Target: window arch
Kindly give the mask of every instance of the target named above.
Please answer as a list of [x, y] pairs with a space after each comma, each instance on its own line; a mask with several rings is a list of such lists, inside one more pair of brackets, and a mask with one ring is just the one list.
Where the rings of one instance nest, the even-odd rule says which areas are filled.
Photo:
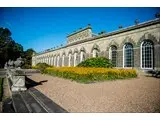
[[56, 54], [54, 57], [54, 66], [56, 66]]
[[48, 57], [48, 62], [49, 66], [51, 62], [51, 57], [49, 55]]
[[92, 57], [98, 57], [98, 53], [100, 52], [100, 49], [98, 45], [96, 44], [94, 44], [92, 50]]
[[54, 58], [52, 54], [51, 59], [51, 64], [53, 67], [54, 62], [53, 64]]
[[126, 43], [123, 47], [123, 67], [133, 67], [133, 63], [134, 61], [133, 57], [134, 57], [133, 49], [133, 45], [130, 43]]
[[117, 47], [113, 45], [113, 47], [112, 45], [109, 49], [109, 58], [112, 62], [113, 66], [116, 67], [117, 59]]
[[46, 64], [48, 64], [48, 56], [46, 56]]
[[93, 49], [93, 53], [92, 51], [93, 57], [98, 57], [98, 50], [97, 49]]
[[70, 53], [69, 52], [68, 64], [69, 68], [71, 65], [71, 58], [72, 54]]
[[64, 66], [65, 56], [65, 54], [63, 54], [62, 57], [62, 68]]
[[141, 68], [146, 69], [153, 69], [153, 46], [154, 46], [153, 42], [149, 40], [146, 40], [142, 42], [141, 45]]
[[57, 67], [59, 67], [59, 54], [57, 57]]
[[45, 63], [47, 63], [47, 56], [45, 56]]
[[84, 47], [83, 46], [80, 50], [80, 62], [84, 61], [85, 59], [85, 55], [86, 51]]
[[42, 56], [41, 58], [41, 64], [42, 62]]
[[85, 52], [84, 51], [80, 51], [80, 62], [84, 61], [85, 59]]
[[78, 63], [78, 53], [76, 51], [74, 54], [74, 65], [75, 67]]

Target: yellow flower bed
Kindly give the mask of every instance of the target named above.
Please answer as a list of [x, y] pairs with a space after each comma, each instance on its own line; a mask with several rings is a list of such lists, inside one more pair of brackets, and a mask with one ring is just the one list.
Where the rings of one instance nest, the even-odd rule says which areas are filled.
[[58, 76], [61, 77], [78, 81], [86, 83], [93, 81], [108, 80], [122, 79], [127, 78], [132, 78], [137, 76], [136, 71], [137, 70], [131, 69], [122, 69], [106, 68], [94, 68], [78, 67], [50, 67], [46, 69], [45, 68], [44, 73], [46, 73], [54, 76]]

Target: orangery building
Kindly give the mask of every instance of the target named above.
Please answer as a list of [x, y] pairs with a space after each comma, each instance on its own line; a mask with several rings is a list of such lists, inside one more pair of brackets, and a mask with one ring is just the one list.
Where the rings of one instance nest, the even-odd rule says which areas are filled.
[[105, 33], [107, 32], [102, 32], [99, 34], [93, 34], [91, 25], [88, 25], [88, 26], [68, 35], [67, 38], [67, 44], [58, 48], [53, 49], [49, 49], [46, 51], [39, 53], [34, 53], [32, 57], [32, 66], [34, 66], [38, 63], [46, 63], [53, 66], [57, 67], [66, 66], [75, 66], [79, 64], [81, 62], [88, 58], [102, 56], [107, 58], [111, 60], [115, 68], [133, 68], [142, 70], [149, 69], [160, 69], [160, 19], [158, 18], [153, 20], [152, 20], [141, 23], [135, 24], [135, 25], [124, 28], [120, 27], [118, 30], [111, 32]]

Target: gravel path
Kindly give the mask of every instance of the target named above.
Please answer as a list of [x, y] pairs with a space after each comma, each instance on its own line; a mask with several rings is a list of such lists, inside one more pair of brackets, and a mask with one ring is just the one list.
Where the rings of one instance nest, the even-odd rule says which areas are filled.
[[32, 74], [34, 75], [28, 77], [32, 79], [33, 81], [39, 82], [44, 80], [48, 80], [49, 81], [43, 83], [43, 85], [39, 85], [35, 87], [37, 89], [43, 93], [51, 99], [69, 112], [160, 112], [160, 79], [151, 77], [139, 76], [139, 77], [135, 79], [125, 80], [109, 81], [87, 84], [77, 83], [72, 81], [63, 79], [61, 78], [49, 76], [50, 75]]

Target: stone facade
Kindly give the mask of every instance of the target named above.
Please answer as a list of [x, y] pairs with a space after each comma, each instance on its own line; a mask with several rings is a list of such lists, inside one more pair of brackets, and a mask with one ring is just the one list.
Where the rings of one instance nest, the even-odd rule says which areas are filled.
[[[59, 67], [62, 66], [75, 66], [82, 61], [88, 58], [100, 56], [105, 56], [103, 57], [109, 58], [110, 55], [114, 53], [108, 51], [110, 50], [111, 46], [116, 46], [116, 63], [115, 67], [124, 67], [124, 45], [128, 43], [132, 44], [133, 48], [133, 68], [142, 69], [159, 69], [160, 67], [160, 19], [155, 19], [150, 21], [149, 21], [132, 26], [108, 33], [105, 33], [100, 35], [96, 35], [92, 33], [92, 30], [90, 26], [88, 26], [85, 28], [78, 31], [67, 36], [67, 45], [63, 46], [63, 47], [52, 50], [46, 52], [40, 53], [33, 55], [32, 60], [32, 66], [34, 66], [38, 63], [45, 63]], [[153, 42], [153, 49], [150, 53], [152, 58], [142, 58], [142, 46], [145, 41], [149, 41]], [[154, 66], [148, 67], [143, 67], [144, 61], [146, 65], [147, 63], [147, 59], [149, 59], [153, 65]], [[149, 50], [147, 49], [145, 48], [145, 50]], [[75, 37], [78, 36], [78, 38]]]

